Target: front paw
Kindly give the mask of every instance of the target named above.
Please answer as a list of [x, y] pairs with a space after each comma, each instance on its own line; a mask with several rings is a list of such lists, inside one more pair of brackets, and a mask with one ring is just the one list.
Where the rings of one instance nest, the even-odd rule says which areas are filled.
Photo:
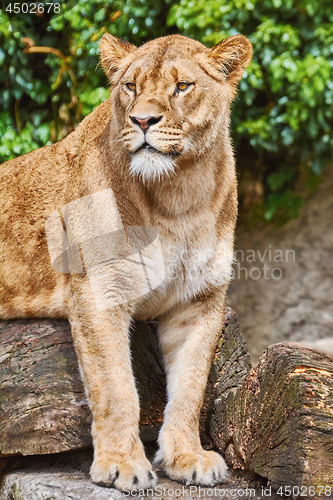
[[177, 455], [171, 460], [164, 460], [162, 452], [159, 452], [155, 458], [156, 462], [160, 463], [163, 469], [171, 479], [185, 483], [187, 485], [199, 485], [212, 487], [223, 482], [228, 476], [228, 470], [224, 460], [219, 454], [211, 451], [205, 451], [203, 450], [198, 453], [194, 452], [188, 452]]
[[100, 485], [111, 486], [123, 491], [138, 490], [152, 488], [156, 487], [157, 477], [153, 471], [150, 462], [145, 458], [136, 459], [112, 456], [108, 458], [96, 458], [93, 463], [90, 472], [92, 481]]

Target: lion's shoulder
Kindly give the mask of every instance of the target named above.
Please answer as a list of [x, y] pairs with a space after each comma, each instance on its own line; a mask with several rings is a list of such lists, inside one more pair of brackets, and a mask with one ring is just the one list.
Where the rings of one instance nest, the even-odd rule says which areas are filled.
[[111, 99], [109, 98], [95, 108], [91, 113], [84, 118], [75, 130], [75, 131], [65, 138], [69, 143], [72, 137], [75, 141], [88, 142], [92, 141], [103, 133], [110, 122], [112, 115], [112, 108]]

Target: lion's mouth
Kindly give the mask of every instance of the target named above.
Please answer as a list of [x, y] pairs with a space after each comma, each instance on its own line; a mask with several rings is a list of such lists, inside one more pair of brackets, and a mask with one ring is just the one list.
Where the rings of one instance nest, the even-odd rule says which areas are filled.
[[138, 148], [135, 152], [136, 153], [143, 150], [159, 152], [159, 151], [146, 142], [144, 142], [142, 146]]
[[176, 157], [180, 155], [182, 153], [178, 151], [171, 151], [167, 153], [165, 153], [155, 148], [146, 142], [145, 142], [133, 153], [135, 154], [141, 151], [146, 151], [155, 152], [161, 155], [172, 157]]

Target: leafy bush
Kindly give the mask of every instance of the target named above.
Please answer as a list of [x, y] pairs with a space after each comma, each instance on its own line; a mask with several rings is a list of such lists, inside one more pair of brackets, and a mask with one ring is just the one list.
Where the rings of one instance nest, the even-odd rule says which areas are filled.
[[[240, 174], [240, 194], [243, 205], [268, 220], [296, 217], [302, 205], [304, 187], [315, 187], [325, 165], [332, 160], [333, 138], [333, 14], [331, 0], [182, 0], [178, 3], [174, 0], [79, 0], [77, 4], [63, 16], [53, 19], [38, 27], [15, 33], [11, 32], [4, 12], [0, 13], [0, 102], [0, 158], [5, 160], [46, 144], [59, 140], [73, 130], [79, 121], [108, 96], [108, 83], [98, 62], [98, 42], [105, 30], [138, 45], [153, 38], [176, 32], [195, 38], [210, 46], [230, 35], [241, 33], [249, 37], [254, 46], [254, 57], [240, 84], [239, 95], [233, 106], [232, 132]], [[24, 45], [20, 40], [22, 36], [33, 38], [34, 44], [58, 49], [63, 57], [54, 54], [23, 54]], [[26, 16], [23, 28], [29, 27], [29, 20]]]

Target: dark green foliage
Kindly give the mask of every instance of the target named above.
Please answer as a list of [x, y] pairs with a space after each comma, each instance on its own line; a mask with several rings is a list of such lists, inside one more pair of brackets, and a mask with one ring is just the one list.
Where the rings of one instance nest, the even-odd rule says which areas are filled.
[[[108, 96], [108, 82], [98, 62], [98, 42], [105, 30], [138, 45], [153, 38], [176, 32], [195, 38], [210, 46], [231, 34], [242, 33], [249, 37], [254, 47], [253, 61], [245, 73], [233, 109], [232, 132], [241, 177], [240, 184], [241, 201], [259, 215], [267, 220], [277, 218], [281, 220], [298, 215], [305, 188], [315, 187], [324, 166], [333, 159], [333, 7], [331, 0], [183, 0], [179, 2], [174, 0], [79, 0], [76, 6], [61, 17], [50, 19], [41, 26], [14, 33], [9, 30], [9, 22], [4, 12], [0, 12], [0, 157], [2, 161], [63, 138], [89, 113]], [[19, 39], [30, 36], [36, 45], [59, 49], [65, 58], [53, 54], [23, 54], [24, 45]], [[20, 29], [26, 28], [30, 21], [26, 18]]]

